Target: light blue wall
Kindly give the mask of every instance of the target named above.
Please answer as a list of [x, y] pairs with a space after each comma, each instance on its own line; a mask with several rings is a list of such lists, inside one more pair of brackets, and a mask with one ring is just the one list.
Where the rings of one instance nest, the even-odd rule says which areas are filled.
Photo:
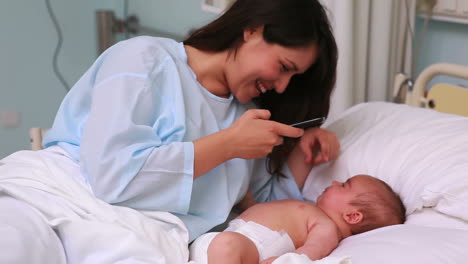
[[[52, 58], [57, 41], [57, 35], [47, 11], [45, 0], [5, 0], [0, 2], [0, 24], [2, 28], [0, 35], [0, 111], [18, 111], [20, 115], [20, 126], [15, 128], [4, 128], [0, 123], [0, 158], [20, 149], [30, 149], [28, 131], [30, 127], [50, 127], [56, 112], [66, 92], [54, 73], [52, 66]], [[86, 70], [97, 57], [97, 45], [95, 17], [95, 11], [99, 9], [109, 9], [114, 11], [119, 18], [123, 18], [125, 7], [123, 0], [49, 0], [62, 29], [64, 40], [58, 60], [59, 67], [69, 85], [73, 84]], [[137, 14], [143, 26], [170, 33], [179, 37], [185, 37], [189, 30], [200, 26], [214, 19], [218, 15], [201, 11], [201, 0], [128, 0], [128, 14]]]
[[137, 14], [142, 25], [170, 33], [181, 37], [185, 37], [191, 29], [197, 28], [209, 22], [217, 17], [218, 15], [201, 10], [201, 0], [130, 0], [129, 3], [129, 14]]
[[[53, 73], [52, 58], [57, 41], [57, 35], [47, 11], [45, 0], [2, 0], [0, 4], [0, 24], [2, 28], [0, 34], [0, 111], [18, 111], [20, 115], [20, 126], [16, 128], [4, 128], [0, 123], [0, 158], [17, 150], [29, 148], [28, 129], [35, 126], [50, 127], [53, 122], [53, 118], [66, 91]], [[102, 8], [115, 10], [119, 15], [123, 9], [122, 1], [110, 0], [50, 0], [51, 5], [62, 28], [64, 39], [62, 50], [59, 55], [58, 63], [61, 71], [69, 84], [73, 84], [84, 72], [96, 57], [96, 47], [95, 10]]]
[[[424, 41], [417, 63], [417, 74], [419, 74], [424, 68], [433, 63], [446, 62], [464, 65], [468, 65], [468, 24], [464, 24], [440, 21], [434, 20], [430, 20], [425, 34]], [[441, 82], [445, 82], [458, 85], [465, 87], [468, 87], [468, 81], [442, 76], [434, 78], [430, 85]], [[425, 19], [418, 17], [416, 21], [416, 37], [419, 37]]]
[[[28, 131], [30, 127], [50, 127], [57, 109], [66, 92], [52, 70], [52, 57], [57, 41], [57, 35], [46, 9], [45, 0], [7, 0], [0, 2], [0, 23], [2, 27], [0, 35], [0, 111], [18, 111], [20, 115], [20, 126], [16, 128], [5, 128], [0, 125], [0, 158], [17, 150], [29, 148]], [[99, 9], [109, 9], [114, 11], [118, 17], [122, 17], [124, 12], [124, 0], [49, 0], [62, 28], [64, 41], [58, 60], [60, 69], [70, 86], [82, 75], [95, 59], [97, 55], [96, 42], [95, 11]], [[201, 11], [201, 0], [128, 0], [128, 14], [138, 14], [141, 24], [149, 28], [169, 33], [182, 38], [186, 36], [190, 30], [198, 27], [212, 20], [219, 15]], [[430, 64], [438, 62], [450, 62], [468, 65], [468, 25], [431, 20], [425, 36], [425, 41], [417, 63], [417, 73]], [[417, 18], [415, 32], [418, 37], [423, 22], [423, 18]], [[444, 77], [437, 78], [468, 86], [468, 83]]]

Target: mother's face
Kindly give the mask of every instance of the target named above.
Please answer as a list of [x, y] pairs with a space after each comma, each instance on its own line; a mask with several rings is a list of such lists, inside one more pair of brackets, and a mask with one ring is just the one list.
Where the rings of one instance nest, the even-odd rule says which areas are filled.
[[239, 47], [235, 57], [231, 57], [226, 72], [227, 85], [233, 95], [242, 103], [249, 102], [253, 98], [269, 90], [274, 90], [279, 93], [284, 92], [292, 76], [296, 74], [302, 74], [315, 62], [318, 48], [316, 44], [312, 44], [302, 47], [285, 47], [280, 45], [267, 43], [263, 38], [263, 27], [244, 31], [244, 43]]

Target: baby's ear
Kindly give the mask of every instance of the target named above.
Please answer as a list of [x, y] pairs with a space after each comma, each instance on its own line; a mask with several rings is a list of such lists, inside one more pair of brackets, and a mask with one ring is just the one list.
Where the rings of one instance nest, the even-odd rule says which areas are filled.
[[356, 224], [360, 223], [363, 219], [363, 213], [359, 211], [354, 209], [343, 213], [343, 219], [349, 224]]

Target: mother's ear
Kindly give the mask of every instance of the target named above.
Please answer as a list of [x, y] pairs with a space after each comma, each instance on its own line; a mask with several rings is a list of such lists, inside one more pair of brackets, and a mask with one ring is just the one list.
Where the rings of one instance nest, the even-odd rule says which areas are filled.
[[244, 30], [244, 35], [243, 33], [244, 41], [246, 42], [253, 39], [260, 37], [263, 39], [263, 33], [264, 27], [262, 24], [262, 26], [246, 28]]
[[349, 224], [356, 224], [360, 223], [363, 219], [363, 215], [362, 212], [353, 209], [353, 210], [345, 212], [342, 216], [345, 222]]

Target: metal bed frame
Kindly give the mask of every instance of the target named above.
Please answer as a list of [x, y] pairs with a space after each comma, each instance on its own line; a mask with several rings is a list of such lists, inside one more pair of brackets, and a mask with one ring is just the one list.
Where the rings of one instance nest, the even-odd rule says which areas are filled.
[[443, 112], [468, 116], [468, 89], [466, 88], [448, 84], [437, 84], [429, 89], [426, 97], [426, 88], [431, 80], [436, 76], [441, 75], [445, 75], [464, 79], [468, 79], [468, 66], [459, 65], [447, 63], [437, 63], [429, 66], [423, 70], [415, 81], [413, 89], [408, 89], [405, 98], [405, 103], [412, 106], [428, 108]]

